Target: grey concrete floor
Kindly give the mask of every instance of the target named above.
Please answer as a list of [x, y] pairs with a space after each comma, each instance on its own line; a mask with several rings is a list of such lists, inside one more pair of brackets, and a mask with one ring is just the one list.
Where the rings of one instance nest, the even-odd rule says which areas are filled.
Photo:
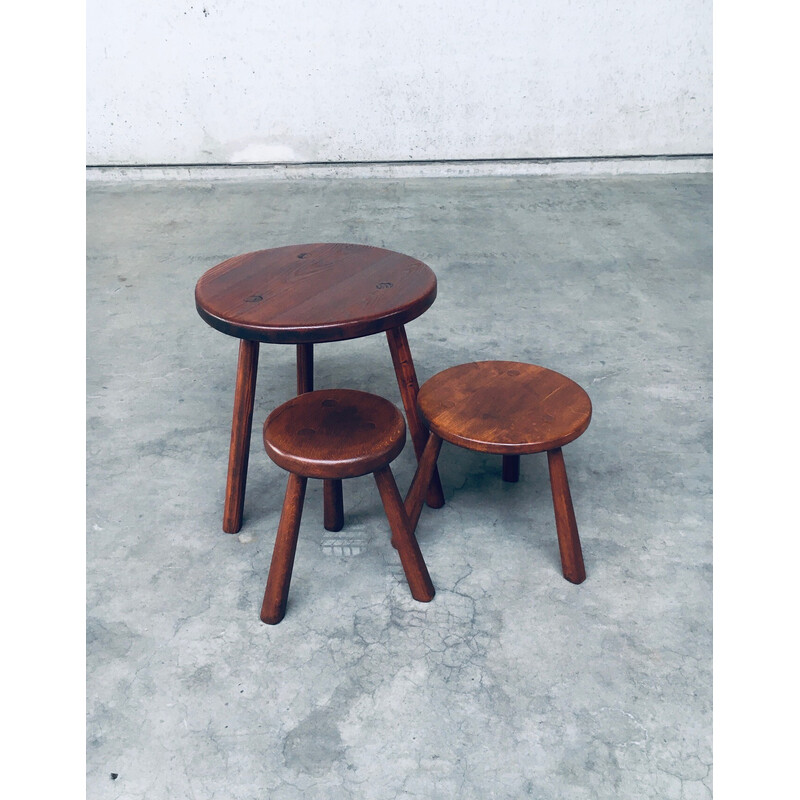
[[[711, 373], [711, 175], [576, 179], [524, 178], [113, 184], [89, 183], [87, 201], [87, 601], [87, 786], [89, 798], [606, 798], [704, 799], [711, 796]], [[266, 458], [258, 431], [267, 413], [294, 393], [294, 347], [262, 345], [244, 526], [237, 536], [220, 531], [238, 341], [209, 328], [194, 311], [193, 286], [203, 271], [231, 255], [265, 247], [317, 241], [356, 241], [395, 249], [425, 260], [439, 276], [439, 295], [432, 308], [407, 328], [420, 382], [453, 363], [494, 358], [534, 362], [566, 373], [590, 392], [595, 413], [588, 431], [564, 450], [589, 577], [578, 587], [561, 578], [545, 455], [523, 457], [520, 483], [502, 483], [499, 459], [444, 445], [439, 463], [447, 505], [423, 511], [417, 535], [438, 594], [430, 605], [415, 603], [407, 590], [374, 484], [366, 477], [345, 482], [346, 529], [336, 535], [323, 531], [321, 485], [310, 481], [286, 619], [276, 627], [261, 624], [259, 614], [286, 476]], [[317, 346], [316, 387], [350, 386], [400, 400], [384, 336]], [[409, 444], [394, 466], [401, 492], [408, 487], [415, 464]]]

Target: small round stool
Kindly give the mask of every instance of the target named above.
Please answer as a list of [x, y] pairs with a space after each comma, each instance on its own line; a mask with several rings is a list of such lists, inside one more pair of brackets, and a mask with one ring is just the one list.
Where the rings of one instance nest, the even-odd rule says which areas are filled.
[[288, 483], [277, 534], [260, 619], [267, 624], [278, 624], [284, 617], [300, 524], [307, 479], [345, 479], [373, 473], [391, 529], [391, 542], [397, 549], [413, 598], [427, 603], [435, 596], [433, 586], [389, 465], [402, 451], [406, 438], [405, 422], [398, 409], [384, 398], [360, 391], [336, 389], [307, 392], [292, 399], [272, 411], [264, 425], [263, 436], [266, 452], [276, 464], [289, 472]]
[[[580, 386], [563, 375], [536, 365], [505, 361], [486, 361], [455, 366], [436, 374], [421, 387], [418, 396], [418, 408], [431, 433], [415, 481], [421, 487], [426, 485], [427, 473], [435, 463], [442, 440], [470, 450], [504, 455], [504, 459], [532, 453], [547, 452], [552, 493], [563, 574], [568, 581], [578, 584], [586, 578], [580, 541], [561, 448], [581, 435], [588, 427], [592, 412], [591, 400]], [[413, 523], [418, 518], [421, 506], [420, 491], [416, 492], [409, 515]]]

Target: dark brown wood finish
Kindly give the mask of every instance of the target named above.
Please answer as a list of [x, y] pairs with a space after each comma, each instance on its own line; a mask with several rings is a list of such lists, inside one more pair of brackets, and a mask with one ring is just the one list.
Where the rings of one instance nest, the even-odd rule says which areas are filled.
[[578, 384], [561, 374], [536, 365], [504, 361], [485, 361], [456, 366], [439, 373], [425, 383], [418, 393], [418, 405], [425, 423], [444, 440], [472, 450], [505, 455], [517, 455], [540, 452], [562, 446], [580, 436], [589, 425], [592, 411], [591, 401], [586, 393]]
[[238, 338], [285, 344], [337, 341], [375, 334], [411, 321], [430, 307], [436, 296], [437, 284], [435, 275], [428, 266], [414, 258], [385, 249], [355, 244], [320, 243], [282, 247], [236, 256], [207, 271], [196, 284], [195, 296], [198, 313], [211, 326]]
[[404, 506], [409, 518], [410, 528], [413, 533], [416, 529], [427, 490], [436, 466], [442, 443], [442, 439], [434, 433], [430, 433], [424, 450], [404, 502]]
[[276, 539], [260, 616], [262, 621], [269, 624], [277, 624], [282, 620], [285, 614], [298, 537], [307, 482], [307, 478], [290, 473]]
[[548, 458], [551, 486], [561, 559], [563, 576], [569, 581], [576, 584], [583, 582], [586, 576], [581, 545], [561, 447], [548, 451]]
[[326, 530], [333, 532], [341, 531], [344, 526], [344, 517], [343, 488], [342, 481], [337, 479], [328, 479], [323, 482], [323, 500], [324, 506], [323, 525]]
[[234, 400], [233, 417], [223, 520], [223, 530], [228, 533], [236, 533], [241, 529], [251, 434], [259, 348], [258, 342], [242, 340], [240, 344]]
[[420, 489], [437, 458], [442, 439], [467, 449], [504, 455], [503, 478], [518, 480], [519, 468], [512, 462], [522, 454], [547, 451], [556, 526], [564, 578], [576, 584], [583, 582], [586, 576], [581, 547], [561, 446], [580, 436], [587, 429], [592, 413], [591, 401], [585, 391], [577, 384], [561, 374], [530, 364], [497, 361], [472, 363], [450, 368], [432, 377], [419, 389], [418, 402], [422, 418], [431, 431], [405, 504], [413, 532], [422, 504]]
[[[218, 330], [250, 342], [292, 343], [298, 345], [298, 391], [313, 390], [313, 343], [358, 338], [405, 325], [428, 309], [437, 295], [436, 277], [427, 265], [411, 257], [385, 249], [356, 244], [320, 243], [276, 248], [236, 256], [207, 271], [197, 283], [194, 295], [199, 316]], [[251, 419], [256, 376], [254, 370], [246, 397], [236, 393], [223, 530], [236, 533], [241, 527], [249, 452], [242, 447], [244, 422]], [[342, 529], [344, 522], [341, 483], [334, 482], [325, 484], [325, 527], [333, 532]], [[415, 392], [402, 394], [411, 432], [419, 431]], [[417, 385], [409, 350], [402, 372], [396, 373], [402, 388], [410, 380]], [[436, 474], [428, 503], [436, 508], [444, 501]], [[249, 417], [242, 418], [238, 410], [250, 407]]]
[[405, 424], [401, 413], [393, 404], [381, 397], [355, 390], [332, 389], [303, 394], [284, 403], [269, 415], [264, 425], [264, 445], [271, 459], [283, 469], [308, 477], [324, 479], [357, 477], [377, 470], [397, 457], [405, 444]]
[[518, 482], [520, 474], [520, 457], [517, 455], [504, 455], [502, 459], [502, 480], [508, 482]]
[[[278, 465], [291, 471], [261, 611], [261, 620], [269, 624], [278, 624], [284, 617], [292, 572], [307, 477], [343, 479], [373, 472], [391, 529], [391, 540], [398, 551], [412, 596], [423, 603], [434, 597], [434, 588], [389, 465], [400, 452], [405, 441], [405, 423], [399, 410], [383, 398], [355, 390], [326, 390], [303, 394], [285, 403], [273, 412], [264, 424], [264, 442], [267, 453]], [[428, 481], [435, 458], [427, 457]]]
[[[427, 438], [427, 432], [419, 416], [417, 401], [419, 386], [404, 326], [388, 330], [386, 333], [401, 396], [417, 460], [421, 458]], [[441, 508], [444, 504], [444, 496], [438, 472], [435, 466], [427, 492], [427, 502], [431, 508]]]
[[[324, 529], [334, 532], [340, 531], [344, 525], [343, 491], [341, 480], [325, 480], [324, 485]], [[314, 370], [313, 366], [314, 348], [313, 343], [297, 344], [297, 395], [303, 394], [314, 390]]]
[[314, 390], [314, 348], [313, 343], [306, 343], [296, 345], [297, 394], [299, 395]]
[[411, 528], [408, 516], [389, 465], [374, 472], [374, 477], [379, 490], [392, 533], [391, 540], [398, 552], [413, 598], [421, 602], [428, 602], [433, 599], [435, 591], [415, 536]]

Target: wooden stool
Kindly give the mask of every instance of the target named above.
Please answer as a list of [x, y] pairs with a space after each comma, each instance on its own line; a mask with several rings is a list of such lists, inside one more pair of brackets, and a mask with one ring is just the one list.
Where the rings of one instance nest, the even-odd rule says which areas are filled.
[[[547, 451], [553, 501], [563, 574], [567, 580], [579, 584], [586, 578], [580, 541], [561, 447], [582, 434], [588, 427], [592, 412], [591, 400], [579, 385], [559, 373], [531, 364], [503, 361], [487, 361], [456, 366], [436, 374], [421, 387], [418, 396], [419, 412], [431, 431], [406, 503], [406, 510], [414, 528], [422, 507], [422, 491], [436, 462], [442, 440], [472, 450], [503, 455], [505, 460], [532, 453]], [[504, 462], [504, 478], [508, 478]]]
[[300, 524], [307, 478], [339, 480], [373, 473], [392, 532], [392, 543], [398, 551], [412, 595], [417, 601], [428, 602], [435, 596], [433, 586], [389, 465], [403, 449], [406, 438], [405, 422], [398, 409], [384, 398], [360, 391], [335, 389], [309, 392], [298, 396], [280, 406], [271, 413], [264, 424], [263, 438], [267, 454], [277, 465], [290, 472], [261, 612], [261, 621], [270, 624], [278, 624], [284, 617]]

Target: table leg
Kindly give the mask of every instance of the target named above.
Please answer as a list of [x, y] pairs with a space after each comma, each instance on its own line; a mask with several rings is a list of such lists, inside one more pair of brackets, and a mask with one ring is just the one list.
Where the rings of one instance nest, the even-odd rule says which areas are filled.
[[237, 533], [241, 527], [248, 465], [259, 348], [259, 343], [254, 341], [240, 340], [234, 403], [223, 524], [223, 531], [227, 533]]
[[[326, 530], [334, 532], [342, 530], [344, 522], [342, 480], [329, 479], [324, 481], [324, 526]], [[297, 395], [312, 391], [314, 387], [313, 366], [313, 343], [297, 344]]]
[[[420, 418], [417, 408], [417, 396], [419, 388], [415, 370], [404, 326], [400, 326], [386, 331], [395, 371], [417, 460], [421, 459], [427, 440], [427, 431]], [[441, 508], [444, 504], [444, 496], [437, 468], [434, 468], [427, 492], [427, 504], [432, 508]]]
[[314, 370], [313, 365], [313, 343], [307, 343], [296, 345], [297, 361], [297, 395], [313, 391], [313, 374]]
[[508, 482], [518, 482], [520, 474], [520, 455], [504, 455], [502, 458], [502, 480]]

